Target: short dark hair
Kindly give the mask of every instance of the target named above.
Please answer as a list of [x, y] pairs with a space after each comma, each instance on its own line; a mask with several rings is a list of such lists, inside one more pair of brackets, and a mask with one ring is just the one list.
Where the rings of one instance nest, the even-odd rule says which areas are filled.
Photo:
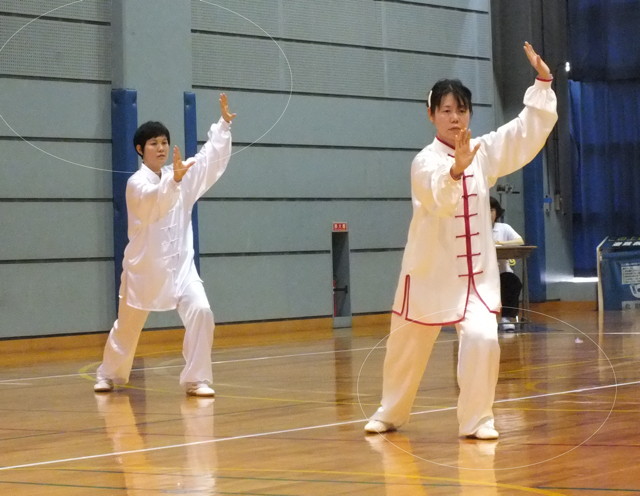
[[492, 197], [490, 197], [490, 209], [492, 209], [496, 210], [496, 220], [500, 219], [504, 214], [505, 210], [502, 208], [500, 203], [496, 198]]
[[137, 151], [137, 145], [140, 145], [141, 149], [144, 150], [146, 142], [151, 139], [161, 136], [165, 136], [170, 144], [170, 134], [165, 125], [157, 121], [148, 121], [138, 127], [134, 135], [133, 142], [134, 148], [141, 157], [143, 155]]
[[470, 114], [472, 113], [472, 93], [467, 87], [463, 85], [461, 81], [457, 79], [441, 79], [436, 82], [429, 94], [427, 101], [427, 106], [431, 114], [436, 108], [439, 108], [442, 100], [449, 93], [453, 94], [459, 106], [463, 106], [467, 108]]

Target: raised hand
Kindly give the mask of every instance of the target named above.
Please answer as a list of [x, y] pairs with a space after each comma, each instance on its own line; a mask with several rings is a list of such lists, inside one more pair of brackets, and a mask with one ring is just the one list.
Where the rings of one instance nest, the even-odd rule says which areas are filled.
[[454, 153], [455, 161], [454, 165], [451, 169], [451, 175], [456, 179], [460, 177], [473, 160], [480, 147], [480, 142], [472, 149], [471, 147], [471, 130], [464, 128], [455, 136], [455, 149]]
[[180, 182], [189, 169], [194, 165], [195, 161], [196, 160], [192, 160], [185, 162], [182, 161], [180, 152], [178, 146], [176, 145], [173, 150], [173, 167], [174, 181]]
[[225, 93], [221, 93], [219, 98], [221, 115], [225, 121], [229, 123], [235, 118], [237, 114], [229, 112], [227, 97]]
[[532, 67], [537, 71], [539, 78], [544, 79], [552, 79], [552, 75], [550, 70], [548, 66], [538, 54], [537, 54], [532, 46], [529, 42], [525, 42], [524, 47], [525, 54], [526, 54]]

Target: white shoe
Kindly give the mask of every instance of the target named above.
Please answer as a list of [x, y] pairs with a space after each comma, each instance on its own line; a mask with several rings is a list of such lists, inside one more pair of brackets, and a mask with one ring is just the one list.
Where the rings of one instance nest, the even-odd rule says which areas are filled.
[[466, 437], [471, 438], [482, 440], [494, 440], [499, 438], [499, 433], [495, 428], [493, 418], [483, 424], [471, 435], [467, 435]]
[[508, 317], [502, 317], [500, 321], [501, 326], [502, 330], [506, 331], [511, 332], [515, 331], [515, 326]]
[[105, 392], [109, 392], [113, 391], [114, 387], [114, 382], [110, 379], [98, 379], [96, 383], [94, 385], [94, 392], [102, 393]]
[[364, 427], [365, 432], [370, 433], [383, 433], [396, 430], [393, 425], [379, 420], [370, 420]]
[[206, 383], [203, 382], [199, 383], [193, 383], [189, 384], [186, 392], [188, 396], [207, 397], [211, 397], [215, 396], [215, 391]]

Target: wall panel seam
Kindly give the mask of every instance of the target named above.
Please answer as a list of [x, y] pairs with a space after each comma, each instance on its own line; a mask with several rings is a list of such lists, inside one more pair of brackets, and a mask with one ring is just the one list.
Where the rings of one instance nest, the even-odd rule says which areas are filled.
[[26, 259], [4, 260], [0, 260], [0, 265], [10, 265], [33, 264], [46, 264], [69, 263], [103, 262], [111, 262], [115, 259], [112, 257], [90, 257], [88, 258], [71, 258], [49, 259]]
[[71, 18], [56, 16], [42, 15], [38, 16], [30, 14], [23, 14], [12, 12], [4, 11], [0, 9], [0, 17], [12, 17], [25, 19], [30, 21], [37, 20], [48, 20], [68, 23], [71, 24], [82, 24], [104, 26], [111, 26], [111, 21], [99, 21], [95, 20]]
[[[234, 147], [247, 147], [251, 146], [253, 148], [286, 148], [298, 149], [339, 150], [370, 151], [416, 152], [422, 151], [422, 147], [411, 148], [407, 147], [392, 147], [370, 146], [348, 145], [330, 145], [308, 144], [276, 143], [263, 143], [241, 142], [234, 142]], [[205, 141], [199, 142], [198, 143], [200, 147]]]
[[[195, 89], [226, 91], [231, 90], [239, 92], [254, 93], [261, 93], [268, 94], [305, 96], [335, 98], [348, 99], [367, 101], [404, 102], [425, 104], [425, 99], [391, 97], [371, 96], [353, 94], [312, 92], [279, 90], [259, 89], [240, 87], [234, 87], [196, 84], [191, 87]], [[474, 107], [492, 108], [493, 104], [478, 102], [473, 102]]]
[[22, 135], [18, 136], [13, 135], [11, 136], [0, 136], [0, 141], [16, 141], [39, 142], [51, 142], [74, 143], [86, 143], [109, 144], [113, 143], [111, 139], [102, 138], [77, 138], [61, 137], [29, 136]]
[[299, 250], [297, 251], [282, 251], [260, 252], [236, 252], [214, 253], [200, 253], [200, 257], [203, 258], [248, 257], [265, 256], [277, 256], [300, 255], [305, 255], [330, 254], [331, 250]]
[[114, 199], [110, 198], [49, 198], [27, 197], [25, 198], [0, 198], [0, 203], [112, 203]]
[[366, 45], [324, 41], [282, 37], [270, 37], [262, 35], [253, 35], [241, 33], [234, 33], [219, 31], [193, 29], [191, 34], [199, 34], [251, 39], [257, 39], [271, 41], [294, 43], [310, 45], [350, 48], [383, 52], [408, 53], [412, 54], [459, 59], [485, 61], [491, 61], [490, 57], [466, 55], [452, 53], [434, 52], [419, 50], [398, 48], [383, 46]]
[[396, 4], [410, 5], [428, 8], [433, 8], [445, 10], [488, 15], [490, 14], [490, 12], [476, 9], [472, 9], [466, 8], [435, 4], [424, 3], [415, 1], [407, 0], [373, 0], [374, 2]]
[[9, 79], [34, 80], [38, 81], [55, 82], [80, 83], [87, 84], [95, 84], [110, 85], [113, 81], [104, 79], [85, 79], [66, 77], [33, 76], [5, 73], [0, 73], [0, 78]]
[[402, 202], [411, 201], [411, 197], [324, 197], [203, 197], [198, 201], [213, 202], [257, 202], [261, 201], [272, 202], [325, 202], [354, 201], [370, 201], [374, 202], [379, 201], [397, 201]]

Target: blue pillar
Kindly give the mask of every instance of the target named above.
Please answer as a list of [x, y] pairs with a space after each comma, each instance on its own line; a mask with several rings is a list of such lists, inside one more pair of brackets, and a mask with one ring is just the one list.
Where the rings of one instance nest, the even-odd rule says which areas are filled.
[[111, 124], [112, 146], [112, 183], [114, 218], [113, 216], [115, 287], [116, 291], [115, 298], [116, 310], [118, 303], [118, 295], [121, 277], [124, 250], [128, 240], [127, 233], [128, 228], [126, 202], [126, 184], [128, 179], [138, 168], [138, 157], [133, 145], [133, 137], [137, 128], [137, 91], [129, 89], [113, 89], [111, 93]]
[[[196, 95], [192, 92], [184, 92], [184, 113], [185, 157], [193, 157], [197, 151], [197, 126], [196, 103]], [[199, 246], [199, 232], [197, 202], [193, 207], [192, 214], [193, 240], [194, 246], [194, 262], [199, 273], [200, 271]]]
[[545, 276], [546, 266], [545, 243], [545, 233], [543, 177], [543, 156], [542, 152], [524, 168], [523, 173], [524, 186], [523, 190], [524, 196], [525, 236], [527, 244], [535, 245], [539, 248], [534, 251], [527, 262], [528, 270], [529, 295], [532, 302], [541, 302], [546, 301], [546, 289]]

